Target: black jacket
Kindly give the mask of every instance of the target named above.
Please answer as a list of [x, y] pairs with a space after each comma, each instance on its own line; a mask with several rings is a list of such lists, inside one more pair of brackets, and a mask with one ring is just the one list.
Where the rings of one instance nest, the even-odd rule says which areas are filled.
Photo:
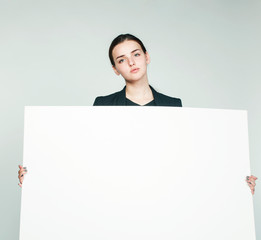
[[[101, 96], [96, 98], [94, 103], [93, 106], [125, 106], [126, 104], [126, 96], [125, 92], [126, 86], [120, 91], [106, 96]], [[165, 106], [182, 107], [182, 104], [181, 99], [167, 96], [160, 93], [155, 90], [150, 86], [150, 87], [152, 91], [156, 106]]]

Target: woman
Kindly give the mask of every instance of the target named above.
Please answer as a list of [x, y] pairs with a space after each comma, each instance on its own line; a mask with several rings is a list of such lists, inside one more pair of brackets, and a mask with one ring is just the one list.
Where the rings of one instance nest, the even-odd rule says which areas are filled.
[[[99, 97], [95, 98], [94, 106], [165, 106], [182, 107], [181, 99], [167, 96], [157, 92], [149, 85], [147, 73], [147, 66], [150, 62], [150, 57], [146, 49], [141, 40], [130, 34], [121, 34], [113, 40], [109, 49], [109, 57], [114, 71], [117, 75], [121, 75], [125, 80], [126, 86], [120, 91], [107, 96]], [[246, 180], [251, 190], [252, 194], [254, 194], [256, 177], [251, 175]], [[26, 168], [19, 166], [20, 169], [18, 177], [20, 181], [19, 185], [21, 186], [24, 179], [24, 176], [27, 172]]]
[[117, 37], [113, 40], [109, 49], [109, 57], [114, 71], [117, 75], [121, 75], [125, 79], [126, 85], [122, 91], [103, 97], [98, 97], [95, 99], [94, 106], [102, 105], [105, 106], [121, 106], [132, 105], [155, 106], [172, 106], [181, 107], [182, 105], [180, 99], [166, 96], [157, 92], [150, 86], [149, 87], [147, 72], [147, 66], [150, 62], [150, 57], [145, 47], [141, 41], [133, 35], [127, 34], [122, 34]]

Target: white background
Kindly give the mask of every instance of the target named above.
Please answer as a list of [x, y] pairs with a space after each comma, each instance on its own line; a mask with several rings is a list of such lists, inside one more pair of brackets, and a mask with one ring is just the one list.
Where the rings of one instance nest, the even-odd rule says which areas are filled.
[[[68, 0], [62, 1], [0, 0], [0, 137], [0, 165], [1, 169], [0, 180], [1, 198], [0, 213], [0, 239], [17, 240], [19, 231], [20, 191], [17, 185], [17, 165], [22, 164], [23, 146], [23, 111], [25, 105], [92, 105], [95, 97], [104, 94], [109, 94], [122, 88], [124, 83], [121, 77], [117, 77], [111, 69], [107, 53], [111, 40], [119, 34], [129, 32], [142, 39], [151, 56], [151, 63], [149, 67], [149, 79], [152, 86], [163, 93], [181, 98], [185, 107], [193, 107], [237, 109], [248, 109], [250, 146], [251, 172], [257, 176], [261, 177], [261, 154], [260, 150], [261, 134], [260, 84], [261, 74], [261, 51], [260, 47], [261, 37], [261, 1], [233, 0], [173, 0], [163, 1], [135, 0], [130, 2], [122, 1], [98, 1]], [[257, 183], [257, 188], [254, 200], [256, 227], [261, 225], [261, 184]], [[257, 237], [261, 239], [261, 229], [257, 227]]]
[[[116, 240], [127, 239], [142, 239], [218, 240], [222, 239], [255, 240], [254, 222], [252, 196], [245, 181], [245, 176], [249, 174], [249, 161], [247, 119], [246, 112], [238, 111], [156, 107], [143, 108], [139, 107], [28, 107], [25, 112], [24, 162], [30, 169], [30, 174], [23, 185], [20, 240], [49, 239], [112, 239]], [[48, 165], [48, 172], [42, 166], [43, 161]]]

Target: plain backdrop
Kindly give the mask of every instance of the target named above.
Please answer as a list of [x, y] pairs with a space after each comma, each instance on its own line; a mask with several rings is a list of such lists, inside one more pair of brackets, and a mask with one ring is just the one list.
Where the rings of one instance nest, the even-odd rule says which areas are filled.
[[[261, 2], [256, 0], [251, 1], [245, 0], [170, 0], [164, 1], [134, 0], [129, 2], [116, 0], [110, 1], [56, 0], [58, 1], [42, 0], [34, 1], [0, 0], [0, 7], [0, 157], [1, 170], [0, 181], [1, 200], [0, 211], [0, 239], [11, 240], [18, 239], [19, 228], [21, 191], [18, 186], [17, 172], [18, 164], [22, 164], [23, 142], [23, 113], [25, 105], [76, 105], [87, 106], [92, 105], [96, 96], [109, 94], [123, 88], [124, 82], [122, 78], [115, 75], [111, 68], [108, 56], [108, 48], [113, 38], [122, 33], [131, 33], [142, 39], [151, 57], [151, 63], [148, 68], [150, 84], [157, 90], [168, 95], [182, 98], [183, 106], [190, 107], [232, 109], [243, 109], [248, 110], [251, 167], [252, 173], [261, 178], [261, 154], [260, 150], [261, 138], [261, 111], [260, 107], [261, 99], [260, 93], [261, 87], [261, 47]], [[257, 239], [261, 239], [261, 204], [261, 182], [257, 182], [256, 192], [254, 198]], [[228, 182], [228, 188], [234, 188]], [[43, 165], [48, 172], [48, 166]]]

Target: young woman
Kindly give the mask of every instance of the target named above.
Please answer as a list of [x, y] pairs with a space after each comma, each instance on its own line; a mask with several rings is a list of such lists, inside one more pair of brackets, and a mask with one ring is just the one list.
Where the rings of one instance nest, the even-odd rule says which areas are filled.
[[103, 97], [98, 97], [95, 99], [94, 106], [102, 105], [105, 106], [126, 106], [131, 105], [154, 106], [167, 106], [182, 107], [181, 100], [177, 98], [172, 98], [157, 92], [149, 85], [147, 73], [147, 66], [150, 62], [150, 57], [146, 49], [141, 40], [130, 34], [122, 34], [117, 37], [113, 40], [109, 49], [109, 57], [114, 71], [117, 75], [121, 75], [125, 79], [126, 85], [123, 90], [107, 96]]
[[[121, 75], [125, 80], [126, 86], [120, 91], [107, 96], [99, 97], [95, 98], [94, 106], [165, 106], [182, 107], [181, 99], [167, 96], [156, 91], [149, 85], [147, 73], [147, 66], [150, 62], [150, 57], [145, 47], [140, 39], [130, 34], [121, 34], [113, 40], [109, 49], [109, 57], [114, 71], [117, 75]], [[21, 186], [24, 179], [24, 176], [27, 172], [26, 168], [19, 165], [18, 177], [20, 182], [19, 185]], [[252, 194], [254, 194], [256, 177], [251, 175], [246, 180], [251, 190]]]

